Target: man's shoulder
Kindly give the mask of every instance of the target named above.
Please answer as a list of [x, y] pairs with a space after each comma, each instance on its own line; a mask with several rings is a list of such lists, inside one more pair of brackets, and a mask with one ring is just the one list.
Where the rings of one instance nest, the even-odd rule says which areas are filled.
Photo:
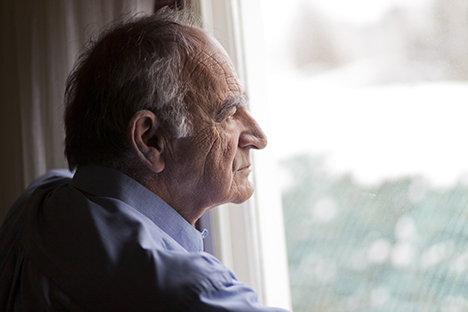
[[23, 204], [33, 193], [36, 189], [41, 188], [52, 188], [61, 185], [70, 183], [74, 173], [70, 172], [69, 170], [63, 169], [55, 169], [47, 172], [40, 176], [29, 185], [23, 193], [13, 205], [14, 206], [18, 206]]
[[[19, 198], [13, 203], [3, 221], [0, 230], [0, 238], [9, 233], [18, 231], [22, 226], [26, 219], [24, 208], [32, 201], [42, 201], [51, 192], [56, 189], [56, 188], [70, 183], [74, 174], [67, 170], [52, 170], [42, 175], [30, 184]], [[39, 189], [43, 190], [42, 192], [38, 191]]]
[[66, 183], [70, 183], [73, 177], [74, 173], [66, 169], [55, 169], [46, 172], [33, 181], [31, 184], [26, 190], [27, 191], [31, 189], [33, 190], [39, 187], [43, 186], [47, 186], [58, 185]]

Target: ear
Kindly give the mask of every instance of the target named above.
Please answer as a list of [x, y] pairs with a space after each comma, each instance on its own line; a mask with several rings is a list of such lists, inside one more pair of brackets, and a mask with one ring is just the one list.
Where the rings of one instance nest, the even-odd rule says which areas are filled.
[[130, 142], [134, 151], [142, 162], [151, 170], [156, 173], [160, 173], [164, 169], [165, 163], [162, 154], [165, 148], [165, 140], [161, 133], [160, 124], [156, 115], [152, 112], [148, 110], [140, 110], [131, 118], [127, 132], [129, 137]]

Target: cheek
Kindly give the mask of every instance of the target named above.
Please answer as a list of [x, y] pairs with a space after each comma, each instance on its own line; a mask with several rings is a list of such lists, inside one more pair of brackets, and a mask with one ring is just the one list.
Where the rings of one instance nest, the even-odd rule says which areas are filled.
[[217, 150], [219, 165], [223, 167], [223, 170], [232, 172], [236, 170], [236, 160], [238, 149], [238, 141], [234, 139], [235, 135], [221, 134], [218, 139], [216, 148]]
[[173, 171], [177, 172], [179, 183], [182, 181], [191, 181], [191, 183], [195, 180], [201, 180], [206, 170], [207, 164], [211, 156], [210, 153], [215, 143], [216, 139], [213, 135], [213, 132], [208, 129], [197, 133], [196, 136], [180, 139], [176, 147], [172, 153], [174, 166], [173, 167]]
[[249, 180], [249, 170], [238, 171], [242, 165], [245, 165], [247, 156], [238, 147], [238, 143], [234, 132], [231, 136], [217, 132], [216, 141], [214, 141], [205, 166], [204, 176], [204, 180], [211, 190], [212, 198], [216, 198], [221, 202], [226, 202], [241, 203], [248, 199], [253, 194], [253, 186]]
[[236, 188], [235, 174], [236, 164], [237, 144], [232, 139], [232, 138], [224, 133], [217, 131], [215, 135], [216, 139], [214, 142], [208, 155], [204, 170], [204, 181], [211, 191], [217, 194], [215, 197], [229, 197], [232, 192], [233, 188]]

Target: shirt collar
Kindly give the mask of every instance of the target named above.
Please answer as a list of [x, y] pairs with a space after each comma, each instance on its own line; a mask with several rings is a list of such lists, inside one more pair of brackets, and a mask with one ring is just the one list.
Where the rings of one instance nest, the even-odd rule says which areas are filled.
[[196, 228], [191, 225], [176, 211], [166, 203], [158, 196], [142, 185], [128, 176], [116, 170], [105, 167], [97, 166], [86, 166], [78, 168], [71, 183], [71, 186], [99, 197], [109, 197], [118, 199], [135, 209], [148, 218], [189, 252], [196, 252], [203, 251], [203, 235]]

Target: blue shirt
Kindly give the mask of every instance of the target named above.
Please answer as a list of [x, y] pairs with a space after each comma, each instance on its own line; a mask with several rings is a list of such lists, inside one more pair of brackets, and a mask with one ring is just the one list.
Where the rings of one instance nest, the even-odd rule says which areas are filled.
[[108, 168], [91, 166], [79, 168], [74, 176], [67, 171], [51, 171], [34, 182], [9, 210], [0, 230], [0, 311], [35, 311], [42, 310], [99, 311], [285, 311], [261, 306], [254, 291], [236, 279], [235, 275], [210, 254], [203, 252], [203, 241], [200, 233], [159, 197], [134, 180], [119, 172]]

